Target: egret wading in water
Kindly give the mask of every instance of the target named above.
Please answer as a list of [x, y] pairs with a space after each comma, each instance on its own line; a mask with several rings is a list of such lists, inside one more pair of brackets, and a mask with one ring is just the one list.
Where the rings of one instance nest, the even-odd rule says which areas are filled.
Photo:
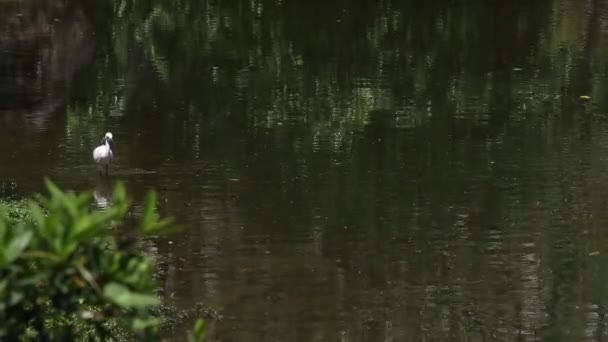
[[100, 168], [100, 174], [104, 173], [102, 172], [104, 165], [105, 167], [105, 175], [108, 176], [109, 174], [109, 165], [113, 159], [112, 144], [113, 146], [113, 137], [111, 132], [107, 132], [103, 138], [102, 137], [101, 145], [95, 148], [93, 152], [93, 158]]

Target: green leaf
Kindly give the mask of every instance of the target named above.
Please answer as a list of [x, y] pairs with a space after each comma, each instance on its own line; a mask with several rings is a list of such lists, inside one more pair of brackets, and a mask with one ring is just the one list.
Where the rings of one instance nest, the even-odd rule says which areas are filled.
[[128, 208], [128, 203], [126, 191], [124, 186], [121, 182], [117, 182], [114, 189], [112, 197], [112, 208], [116, 211], [116, 215], [120, 217], [125, 215]]
[[123, 285], [115, 282], [111, 282], [104, 286], [103, 292], [105, 297], [116, 304], [124, 308], [140, 308], [160, 304], [160, 300], [155, 296], [153, 295], [137, 293], [133, 292]]
[[34, 220], [35, 224], [40, 228], [44, 227], [45, 220], [45, 216], [42, 210], [39, 205], [35, 202], [31, 200], [28, 204], [28, 209], [29, 207], [30, 214]]
[[145, 198], [142, 211], [142, 215], [140, 229], [143, 233], [148, 234], [157, 233], [166, 228], [174, 223], [174, 220], [171, 218], [166, 218], [158, 221], [158, 216], [156, 212], [157, 195], [155, 191], [149, 191]]
[[6, 223], [7, 216], [5, 211], [0, 208], [0, 245], [3, 244], [5, 236], [6, 236], [7, 228], [7, 221]]
[[166, 228], [174, 223], [174, 219], [172, 218], [166, 218], [159, 221], [148, 224], [145, 228], [144, 233], [147, 234], [157, 233], [163, 230], [168, 229]]
[[115, 217], [114, 213], [110, 210], [105, 210], [107, 211], [95, 213], [90, 215], [82, 215], [78, 218], [77, 218], [73, 228], [70, 232], [72, 238], [79, 240], [86, 240], [101, 234], [101, 232], [109, 226], [111, 221]]
[[84, 207], [86, 208], [92, 199], [93, 195], [87, 193], [83, 193], [78, 195], [76, 201], [76, 205], [79, 207]]
[[8, 245], [4, 251], [4, 261], [8, 263], [12, 262], [19, 257], [19, 256], [28, 245], [33, 235], [33, 232], [28, 230], [21, 233], [10, 241]]
[[149, 227], [154, 223], [156, 219], [155, 215], [155, 211], [157, 199], [157, 195], [155, 191], [149, 191], [144, 200], [142, 213], [141, 224], [142, 231], [146, 232], [149, 231]]
[[101, 293], [101, 289], [100, 289], [98, 284], [93, 275], [85, 266], [81, 264], [77, 264], [76, 267], [78, 270], [80, 274], [90, 285], [93, 289], [99, 293]]
[[45, 178], [44, 182], [51, 196], [51, 199], [60, 203], [60, 206], [64, 207], [72, 218], [78, 217], [77, 201], [74, 200], [74, 194], [70, 194], [66, 195], [66, 193], [62, 192], [49, 178]]
[[17, 304], [22, 301], [25, 296], [22, 292], [16, 292], [14, 291], [10, 293], [9, 304], [11, 306], [13, 306]]
[[16, 285], [20, 287], [31, 286], [36, 286], [47, 279], [49, 275], [48, 273], [53, 271], [42, 271], [44, 272], [39, 271], [39, 272], [30, 276], [26, 277], [24, 277], [15, 282]]
[[113, 199], [114, 201], [125, 202], [126, 200], [126, 190], [122, 182], [117, 182], [114, 188], [113, 193]]
[[136, 331], [140, 331], [149, 328], [158, 326], [160, 324], [160, 320], [159, 319], [150, 317], [151, 318], [135, 318], [132, 323], [132, 329]]
[[200, 342], [204, 341], [206, 333], [206, 326], [204, 320], [200, 319], [198, 319], [195, 323], [193, 330], [189, 335], [189, 338], [188, 338], [190, 342]]
[[45, 177], [44, 180], [45, 185], [47, 189], [51, 195], [51, 197], [61, 197], [64, 195], [62, 191], [48, 178]]

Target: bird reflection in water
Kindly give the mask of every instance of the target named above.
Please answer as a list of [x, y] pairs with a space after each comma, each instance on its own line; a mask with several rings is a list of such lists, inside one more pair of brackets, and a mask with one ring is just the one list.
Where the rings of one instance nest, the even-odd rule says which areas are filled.
[[95, 206], [100, 209], [106, 209], [111, 205], [112, 201], [113, 187], [114, 189], [115, 182], [110, 179], [106, 178], [100, 178], [97, 183], [93, 192]]

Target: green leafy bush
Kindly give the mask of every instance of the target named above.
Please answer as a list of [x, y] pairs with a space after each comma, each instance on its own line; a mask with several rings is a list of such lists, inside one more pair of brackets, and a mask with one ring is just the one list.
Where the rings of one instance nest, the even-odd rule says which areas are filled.
[[[49, 197], [39, 196], [36, 201], [30, 201], [28, 211], [9, 206], [7, 215], [7, 205], [0, 205], [0, 210], [5, 211], [0, 216], [0, 340], [122, 340], [132, 338], [139, 340], [158, 340], [158, 319], [152, 313], [151, 308], [159, 303], [153, 278], [153, 263], [138, 250], [132, 232], [128, 232], [123, 220], [129, 209], [124, 187], [118, 183], [114, 191], [112, 206], [103, 211], [92, 211], [89, 207], [90, 195], [63, 192], [50, 182], [46, 181]], [[170, 224], [169, 220], [159, 220], [155, 212], [156, 195], [152, 192], [146, 198], [138, 231], [144, 234], [158, 232]], [[204, 324], [196, 323], [194, 332], [189, 337], [200, 341], [204, 334]]]
[[15, 226], [25, 221], [31, 220], [31, 217], [27, 208], [28, 206], [28, 202], [24, 200], [14, 200], [6, 201], [2, 200], [0, 203], [0, 213], [4, 214], [5, 223], [9, 226]]

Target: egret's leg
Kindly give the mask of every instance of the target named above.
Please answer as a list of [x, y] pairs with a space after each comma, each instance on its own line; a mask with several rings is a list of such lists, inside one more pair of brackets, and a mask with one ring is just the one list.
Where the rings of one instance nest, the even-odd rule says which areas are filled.
[[106, 174], [107, 177], [109, 174], [109, 164], [105, 164]]

